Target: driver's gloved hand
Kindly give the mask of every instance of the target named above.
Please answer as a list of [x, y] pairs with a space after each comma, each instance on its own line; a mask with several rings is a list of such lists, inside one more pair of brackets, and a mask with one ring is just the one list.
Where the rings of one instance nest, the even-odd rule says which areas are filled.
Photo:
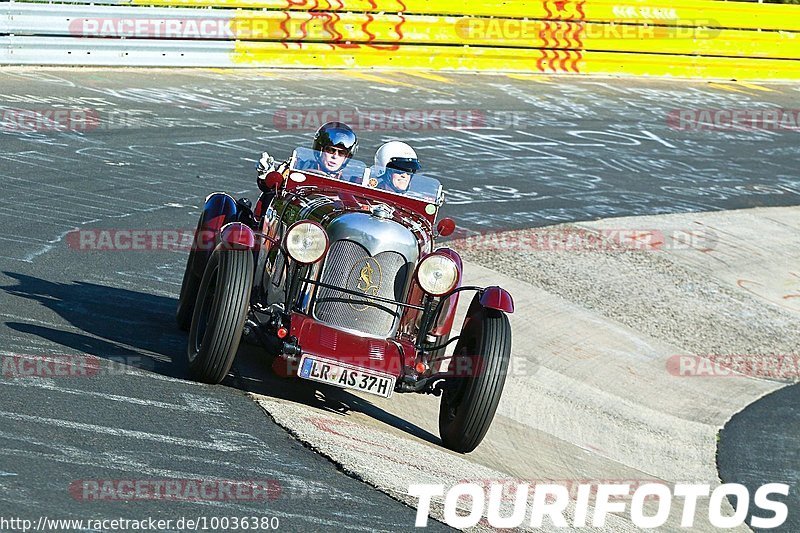
[[275, 159], [266, 152], [263, 152], [260, 159], [257, 164], [256, 167], [258, 175], [261, 176], [265, 175], [271, 171], [275, 169]]
[[248, 198], [242, 197], [244, 198], [239, 198], [236, 202], [238, 210], [238, 221], [243, 223], [254, 228], [255, 224], [255, 219], [254, 215], [252, 211], [252, 202]]

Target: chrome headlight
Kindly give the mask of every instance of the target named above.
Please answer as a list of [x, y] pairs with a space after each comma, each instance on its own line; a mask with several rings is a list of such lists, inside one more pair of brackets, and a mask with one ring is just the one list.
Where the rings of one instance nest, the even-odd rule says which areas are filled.
[[440, 296], [452, 290], [456, 286], [458, 279], [458, 268], [455, 262], [450, 258], [444, 255], [438, 254], [432, 254], [425, 258], [420, 264], [417, 271], [417, 278], [421, 287], [425, 292], [434, 296]]
[[296, 261], [303, 264], [310, 264], [319, 261], [325, 254], [328, 248], [329, 243], [327, 234], [320, 224], [312, 221], [302, 221], [294, 224], [288, 229], [285, 238], [285, 248], [291, 258]]

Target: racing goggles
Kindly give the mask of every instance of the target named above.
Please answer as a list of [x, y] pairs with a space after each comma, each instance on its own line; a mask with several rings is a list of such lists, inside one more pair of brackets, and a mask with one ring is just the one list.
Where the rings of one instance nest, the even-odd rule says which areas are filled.
[[392, 158], [386, 165], [387, 169], [396, 173], [399, 172], [413, 174], [421, 168], [421, 166], [418, 160], [414, 158]]
[[338, 146], [326, 146], [323, 150], [323, 152], [332, 155], [338, 155], [344, 158], [350, 157], [351, 153], [349, 149], [337, 147]]

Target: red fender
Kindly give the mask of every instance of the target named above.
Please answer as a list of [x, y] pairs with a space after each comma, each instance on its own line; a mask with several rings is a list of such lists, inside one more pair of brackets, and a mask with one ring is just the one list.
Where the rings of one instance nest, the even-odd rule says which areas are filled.
[[480, 297], [480, 303], [483, 307], [502, 311], [510, 314], [514, 312], [514, 306], [513, 299], [509, 292], [498, 286], [490, 286], [485, 289]]
[[222, 247], [226, 249], [244, 249], [251, 250], [255, 248], [256, 244], [255, 236], [251, 228], [240, 222], [232, 222], [222, 227], [220, 237]]

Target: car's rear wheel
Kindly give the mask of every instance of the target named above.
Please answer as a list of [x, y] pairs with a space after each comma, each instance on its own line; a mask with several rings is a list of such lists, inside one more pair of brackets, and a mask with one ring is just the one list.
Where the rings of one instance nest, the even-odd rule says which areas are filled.
[[444, 446], [456, 452], [468, 453], [474, 450], [484, 438], [492, 422], [504, 387], [510, 359], [511, 343], [511, 329], [507, 316], [501, 311], [479, 308], [468, 319], [457, 343], [448, 369], [454, 377], [448, 378], [441, 400], [439, 415], [439, 429]]
[[199, 381], [215, 384], [221, 382], [230, 370], [239, 346], [248, 310], [254, 270], [253, 255], [250, 250], [231, 250], [217, 249], [210, 257], [199, 287], [191, 324], [187, 354], [189, 370], [193, 378]]

